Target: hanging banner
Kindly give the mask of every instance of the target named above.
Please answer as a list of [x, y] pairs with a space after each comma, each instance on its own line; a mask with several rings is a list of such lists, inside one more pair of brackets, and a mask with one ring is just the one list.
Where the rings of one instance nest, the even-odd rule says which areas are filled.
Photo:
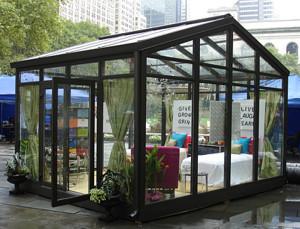
[[192, 114], [192, 105], [191, 100], [175, 100], [173, 103], [173, 131], [178, 132], [186, 133], [190, 133], [191, 132]]
[[[240, 125], [242, 133], [240, 134], [243, 136], [251, 137], [253, 136], [254, 116], [254, 100], [241, 100], [243, 101], [238, 101], [240, 104], [240, 115], [241, 113]], [[263, 137], [264, 135], [264, 130], [265, 110], [265, 100], [260, 99], [259, 104], [259, 137]]]
[[241, 116], [240, 123], [241, 130], [253, 130], [254, 116], [254, 101], [252, 100], [242, 100], [244, 101], [239, 101], [240, 103], [240, 112]]

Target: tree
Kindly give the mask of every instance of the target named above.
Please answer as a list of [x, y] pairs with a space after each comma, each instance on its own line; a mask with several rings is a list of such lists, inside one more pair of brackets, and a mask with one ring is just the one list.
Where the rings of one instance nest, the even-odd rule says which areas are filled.
[[61, 33], [57, 36], [55, 38], [52, 44], [52, 50], [55, 50], [64, 48], [83, 43], [95, 40], [101, 36], [110, 34], [109, 33], [109, 31], [107, 27], [100, 27], [97, 25], [87, 21], [84, 22], [74, 23], [68, 20], [62, 20], [61, 29]]
[[278, 50], [273, 46], [268, 45], [266, 47], [280, 62], [287, 67], [291, 74], [292, 73], [300, 75], [300, 64], [298, 64], [298, 59], [296, 55], [292, 54], [280, 54]]
[[94, 40], [103, 35], [108, 34], [108, 28], [101, 28], [88, 22], [74, 23], [62, 19], [59, 15], [59, 0], [0, 0], [0, 73], [7, 74], [14, 74], [14, 69], [10, 69], [10, 63], [24, 59], [28, 57], [38, 55], [50, 51], [89, 41]]
[[24, 58], [42, 53], [49, 50], [51, 41], [55, 37], [58, 32], [59, 34], [60, 21], [58, 13], [58, 0], [1, 0], [0, 3], [0, 72], [8, 74], [12, 74], [15, 72], [9, 67], [10, 62], [20, 60]]

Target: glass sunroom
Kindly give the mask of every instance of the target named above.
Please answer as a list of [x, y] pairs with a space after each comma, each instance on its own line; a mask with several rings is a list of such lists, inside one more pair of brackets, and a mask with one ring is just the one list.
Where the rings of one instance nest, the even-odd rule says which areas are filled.
[[16, 150], [23, 155], [33, 178], [26, 186], [28, 190], [51, 198], [54, 206], [70, 203], [78, 203], [91, 208], [96, 207], [88, 199], [90, 189], [100, 184], [103, 173], [109, 169], [123, 174], [128, 185], [127, 196], [131, 211], [124, 214], [137, 221], [145, 221], [207, 206], [220, 202], [266, 191], [285, 184], [285, 143], [286, 135], [288, 70], [230, 15], [215, 17], [104, 37], [98, 40], [45, 54], [10, 64], [16, 69], [17, 79], [16, 83], [17, 89]]

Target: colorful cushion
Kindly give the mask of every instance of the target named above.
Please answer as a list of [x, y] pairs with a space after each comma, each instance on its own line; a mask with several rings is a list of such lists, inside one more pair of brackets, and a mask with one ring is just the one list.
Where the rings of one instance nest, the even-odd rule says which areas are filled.
[[231, 147], [231, 153], [236, 154], [240, 154], [241, 153], [242, 145], [240, 144], [232, 144]]
[[176, 146], [177, 141], [173, 139], [171, 139], [167, 142], [166, 146]]
[[181, 133], [172, 132], [174, 133], [172, 134], [171, 139], [172, 139], [176, 140], [176, 146], [182, 148], [184, 144], [184, 142], [186, 138], [187, 134]]
[[242, 149], [241, 153], [247, 154], [249, 152], [249, 148], [250, 138], [240, 138], [238, 142], [238, 143], [242, 145]]
[[184, 143], [184, 148], [188, 148], [188, 145], [192, 142], [191, 135], [187, 135], [187, 136]]
[[252, 138], [250, 138], [249, 148], [248, 151], [249, 149], [249, 154], [253, 154], [254, 152], [254, 141], [253, 136]]

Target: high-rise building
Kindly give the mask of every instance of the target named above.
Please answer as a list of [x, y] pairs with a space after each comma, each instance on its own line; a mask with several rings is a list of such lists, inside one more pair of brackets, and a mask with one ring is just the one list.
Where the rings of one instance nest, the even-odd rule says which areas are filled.
[[89, 21], [92, 23], [102, 26], [108, 27], [111, 34], [115, 33], [115, 5], [114, 1], [98, 0], [69, 0], [60, 3], [59, 12], [60, 16], [67, 19], [73, 21], [71, 22]]
[[126, 32], [146, 28], [146, 18], [142, 13], [141, 8], [141, 4], [140, 0], [115, 0], [115, 7], [116, 11], [115, 16], [115, 21], [116, 25], [115, 28], [115, 32], [118, 33]]
[[242, 22], [245, 21], [260, 21], [269, 20], [273, 18], [274, 17], [273, 0], [240, 0], [237, 2], [238, 10], [238, 20]]
[[224, 7], [212, 8], [207, 10], [207, 13], [209, 17], [218, 16], [226, 14], [230, 14], [236, 19], [238, 18], [237, 5], [233, 5], [232, 7]]
[[170, 24], [179, 22], [186, 21], [187, 15], [186, 9], [187, 1], [185, 0], [165, 0], [165, 24]]
[[152, 9], [148, 7], [144, 7], [144, 15], [146, 18], [146, 23], [147, 21], [146, 27], [149, 28], [164, 25], [165, 23], [165, 14], [161, 12], [154, 9]]
[[146, 17], [147, 21], [147, 28], [161, 25], [170, 24], [181, 22], [187, 20], [187, 0], [142, 0], [142, 3], [143, 13]]
[[108, 27], [111, 34], [118, 33], [126, 32], [146, 28], [146, 18], [142, 15], [141, 10], [141, 0], [75, 0], [69, 0], [60, 3], [60, 7], [59, 12], [61, 16], [65, 18], [74, 22], [89, 21], [95, 24], [102, 26]]
[[147, 0], [141, 0], [142, 12], [143, 14], [146, 18], [146, 26], [147, 28], [154, 27], [158, 26], [165, 25], [165, 0], [151, 0], [153, 1]]

